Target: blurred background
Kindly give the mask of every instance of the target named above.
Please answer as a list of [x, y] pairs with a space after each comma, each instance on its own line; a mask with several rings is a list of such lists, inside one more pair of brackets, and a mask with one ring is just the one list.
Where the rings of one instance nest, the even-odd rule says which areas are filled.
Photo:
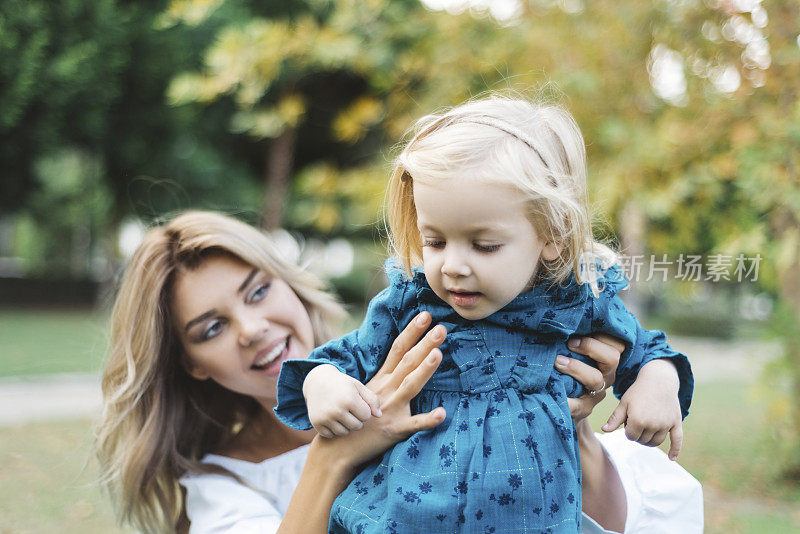
[[[386, 256], [381, 206], [392, 155], [416, 118], [495, 89], [560, 102], [575, 115], [587, 143], [591, 196], [597, 216], [597, 233], [622, 250], [633, 286], [625, 296], [646, 327], [667, 330], [673, 346], [690, 355], [698, 382], [680, 462], [704, 484], [707, 532], [800, 532], [800, 71], [800, 6], [796, 0], [160, 0], [0, 0], [0, 424], [0, 532], [116, 532], [109, 500], [98, 490], [91, 442], [106, 340], [106, 317], [117, 277], [148, 225], [186, 208], [220, 209], [266, 229], [279, 241], [287, 254], [325, 277], [351, 308], [355, 325], [366, 302], [384, 285], [381, 266]], [[608, 398], [595, 413], [595, 424], [615, 406]]]

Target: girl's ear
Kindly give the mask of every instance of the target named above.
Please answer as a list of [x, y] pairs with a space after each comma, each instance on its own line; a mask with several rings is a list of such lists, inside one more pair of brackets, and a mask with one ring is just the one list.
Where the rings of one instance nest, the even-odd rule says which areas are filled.
[[181, 359], [182, 361], [182, 365], [188, 374], [197, 380], [202, 381], [207, 380], [210, 376], [207, 371], [200, 366], [195, 364], [189, 360], [188, 356], [184, 354]]
[[541, 258], [547, 261], [552, 261], [556, 259], [560, 256], [562, 248], [561, 244], [553, 242], [547, 242], [543, 248], [541, 254]]

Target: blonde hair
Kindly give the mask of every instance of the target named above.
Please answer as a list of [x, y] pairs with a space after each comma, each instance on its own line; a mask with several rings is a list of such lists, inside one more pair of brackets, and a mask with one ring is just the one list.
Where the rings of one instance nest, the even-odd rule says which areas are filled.
[[529, 201], [529, 219], [543, 241], [560, 245], [560, 255], [552, 261], [542, 260], [543, 271], [539, 277], [554, 283], [564, 283], [572, 272], [578, 281], [588, 283], [597, 292], [596, 261], [607, 267], [617, 259], [610, 248], [594, 240], [588, 204], [586, 158], [583, 138], [573, 117], [562, 107], [551, 104], [536, 104], [523, 99], [493, 95], [486, 98], [466, 103], [441, 114], [425, 116], [416, 123], [413, 137], [398, 156], [387, 189], [387, 215], [392, 251], [402, 262], [407, 272], [422, 265], [422, 242], [418, 228], [413, 193], [413, 181], [437, 182], [465, 175], [495, 183], [512, 186], [526, 195]]
[[332, 323], [344, 316], [344, 310], [314, 276], [283, 260], [268, 237], [253, 227], [228, 216], [207, 212], [187, 212], [149, 230], [124, 273], [111, 314], [111, 344], [109, 358], [102, 377], [103, 411], [97, 434], [97, 447], [103, 482], [116, 502], [119, 520], [144, 531], [172, 532], [185, 523], [183, 494], [177, 480], [186, 472], [220, 472], [224, 470], [197, 461], [205, 454], [213, 451], [233, 436], [235, 430], [261, 408], [252, 398], [224, 389], [212, 380], [198, 381], [190, 377], [181, 364], [183, 352], [172, 322], [169, 301], [172, 281], [179, 269], [196, 269], [209, 254], [228, 254], [287, 282], [303, 303], [310, 317], [316, 345], [332, 338]]

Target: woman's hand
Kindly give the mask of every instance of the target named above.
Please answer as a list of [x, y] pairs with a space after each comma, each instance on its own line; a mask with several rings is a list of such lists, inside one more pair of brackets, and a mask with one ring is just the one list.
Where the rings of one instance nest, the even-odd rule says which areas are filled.
[[278, 532], [282, 533], [326, 533], [331, 507], [335, 498], [353, 479], [360, 465], [378, 455], [415, 432], [433, 428], [445, 420], [445, 409], [440, 407], [424, 414], [411, 415], [409, 404], [431, 377], [441, 361], [442, 355], [438, 348], [447, 333], [443, 326], [437, 326], [420, 340], [431, 321], [430, 314], [423, 312], [416, 317], [395, 340], [383, 366], [367, 385], [379, 398], [382, 416], [370, 418], [361, 429], [342, 437], [326, 438], [316, 435], [312, 441], [304, 468]]
[[409, 403], [421, 390], [433, 374], [441, 361], [442, 355], [438, 347], [445, 340], [446, 330], [442, 325], [436, 326], [420, 340], [431, 320], [430, 314], [422, 311], [396, 338], [382, 367], [366, 386], [376, 394], [380, 402], [381, 416], [369, 418], [362, 429], [341, 437], [327, 440], [325, 445], [340, 450], [341, 458], [355, 467], [371, 459], [416, 432], [433, 428], [445, 420], [446, 412], [440, 407], [423, 414], [411, 415]]
[[568, 401], [571, 414], [576, 424], [587, 417], [598, 403], [605, 397], [605, 389], [613, 384], [620, 357], [625, 348], [624, 344], [615, 338], [604, 334], [591, 334], [591, 335], [570, 339], [568, 343], [570, 350], [588, 357], [597, 362], [597, 369], [576, 359], [560, 355], [556, 357], [555, 368], [561, 372], [570, 375], [583, 385], [588, 392], [578, 398], [569, 398]]

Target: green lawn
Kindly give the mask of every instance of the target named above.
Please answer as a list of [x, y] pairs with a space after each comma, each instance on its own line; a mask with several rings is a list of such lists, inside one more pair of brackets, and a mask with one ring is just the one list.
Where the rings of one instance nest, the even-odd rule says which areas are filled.
[[106, 346], [106, 323], [107, 313], [82, 310], [64, 310], [0, 309], [0, 338], [3, 344], [0, 359], [0, 377], [37, 374], [97, 371], [101, 369]]
[[109, 501], [101, 492], [97, 483], [97, 470], [92, 451], [91, 423], [84, 420], [38, 423], [0, 429], [0, 519], [0, 533], [101, 533], [124, 532], [115, 526]]
[[[696, 385], [690, 416], [684, 421], [684, 442], [678, 461], [703, 484], [706, 534], [734, 533], [773, 534], [800, 532], [800, 486], [788, 484], [780, 480], [779, 469], [765, 434], [764, 405], [748, 383], [739, 381], [722, 381]], [[593, 428], [599, 428], [617, 404], [610, 395], [590, 416]], [[667, 451], [667, 443], [661, 447]]]

